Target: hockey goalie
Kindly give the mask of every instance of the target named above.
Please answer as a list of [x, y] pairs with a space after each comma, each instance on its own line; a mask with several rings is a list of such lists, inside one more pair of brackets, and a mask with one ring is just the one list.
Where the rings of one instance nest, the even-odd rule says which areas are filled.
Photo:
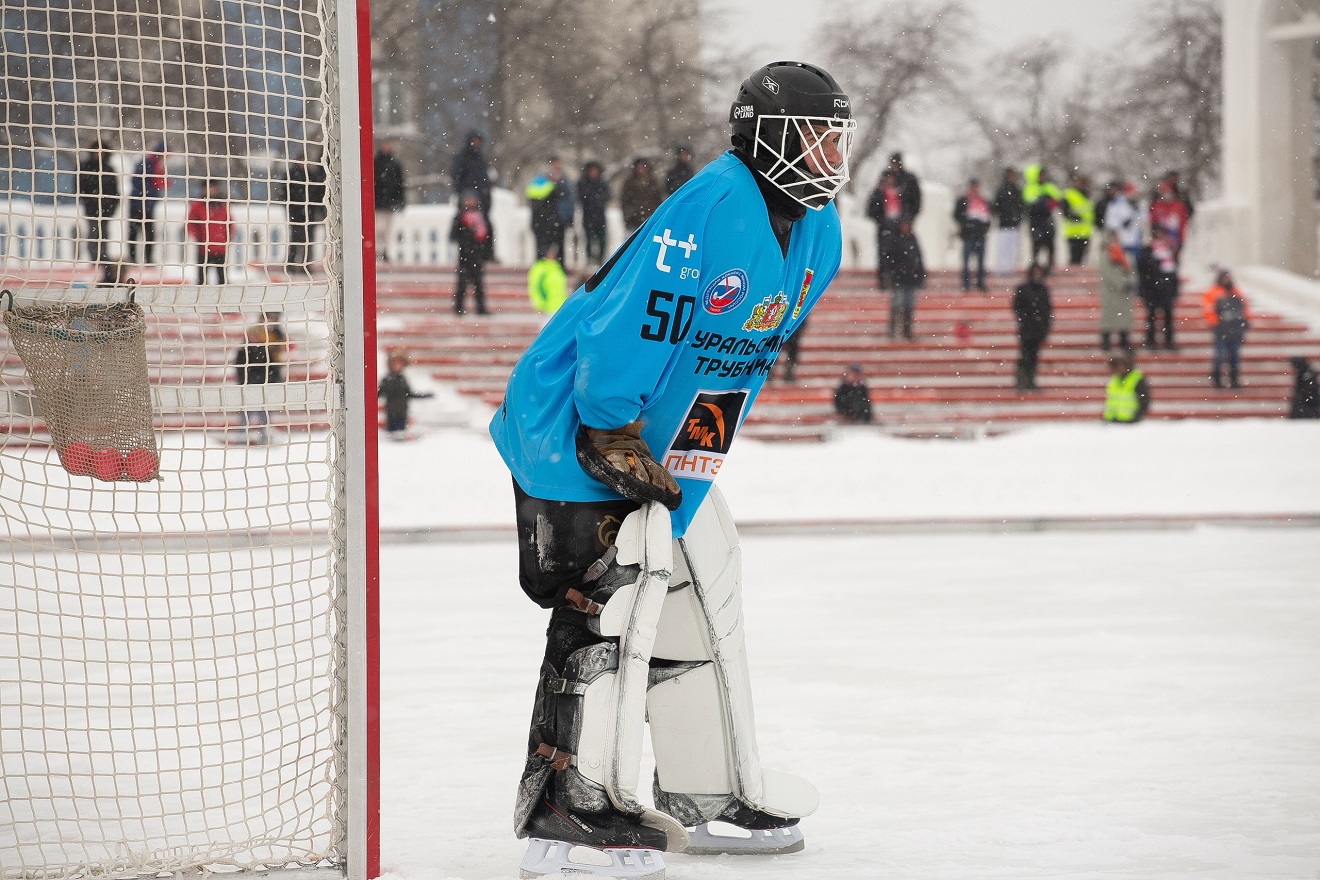
[[[832, 199], [848, 179], [848, 156], [855, 125], [849, 99], [828, 72], [806, 63], [777, 61], [744, 80], [730, 111], [732, 147], [670, 196], [558, 311], [519, 360], [489, 430], [514, 479], [521, 584], [528, 597], [551, 612], [514, 818], [515, 833], [530, 840], [521, 875], [586, 874], [631, 878], [663, 878], [663, 853], [786, 853], [803, 849], [799, 819], [815, 811], [818, 796], [809, 781], [760, 765], [744, 642], [739, 537], [715, 482], [731, 445], [784, 343], [802, 323], [838, 270], [841, 258], [840, 224]], [[638, 795], [642, 743], [648, 723], [656, 765], [649, 807]], [[574, 855], [584, 847], [597, 852], [588, 860]]]

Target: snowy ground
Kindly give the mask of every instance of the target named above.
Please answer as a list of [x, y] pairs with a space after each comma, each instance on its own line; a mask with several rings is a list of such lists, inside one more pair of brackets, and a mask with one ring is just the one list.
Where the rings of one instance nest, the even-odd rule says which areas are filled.
[[[668, 857], [670, 880], [945, 878], [1312, 878], [1320, 869], [1320, 533], [1313, 528], [1240, 528], [855, 534], [842, 525], [835, 535], [744, 536], [746, 618], [765, 763], [801, 771], [821, 788], [822, 810], [804, 822], [808, 849], [780, 859]], [[748, 522], [1008, 519], [1172, 514], [1320, 514], [1320, 423], [1218, 422], [1054, 427], [972, 442], [911, 441], [852, 431], [827, 444], [740, 444], [720, 480], [737, 519]], [[482, 880], [514, 877], [525, 845], [511, 837], [510, 818], [545, 619], [517, 590], [513, 541], [495, 540], [388, 546], [382, 551], [383, 868], [399, 880]], [[382, 519], [386, 529], [511, 525], [509, 479], [475, 423], [382, 448]], [[792, 493], [774, 492], [766, 475], [800, 474]]]

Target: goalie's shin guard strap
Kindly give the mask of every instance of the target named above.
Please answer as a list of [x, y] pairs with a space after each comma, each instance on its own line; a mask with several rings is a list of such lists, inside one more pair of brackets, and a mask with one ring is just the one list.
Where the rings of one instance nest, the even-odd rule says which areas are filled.
[[684, 536], [675, 542], [673, 588], [666, 597], [653, 652], [656, 659], [647, 705], [656, 764], [656, 805], [671, 811], [688, 827], [717, 819], [730, 820], [734, 814], [767, 827], [813, 813], [819, 798], [812, 784], [791, 774], [762, 768], [755, 736], [755, 721], [747, 664], [741, 603], [741, 559], [736, 528], [719, 491], [713, 486]]

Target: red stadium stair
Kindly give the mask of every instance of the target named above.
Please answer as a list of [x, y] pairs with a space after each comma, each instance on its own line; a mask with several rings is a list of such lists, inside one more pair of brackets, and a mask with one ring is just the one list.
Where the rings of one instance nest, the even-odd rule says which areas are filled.
[[[1098, 344], [1097, 278], [1092, 269], [1069, 269], [1050, 279], [1055, 322], [1041, 357], [1037, 392], [1012, 390], [1017, 348], [1009, 280], [996, 278], [989, 293], [960, 293], [956, 272], [934, 272], [917, 300], [913, 342], [887, 340], [888, 295], [876, 290], [871, 271], [844, 270], [814, 310], [803, 339], [794, 382], [786, 382], [778, 364], [745, 424], [744, 435], [773, 439], [818, 439], [833, 425], [832, 392], [845, 365], [857, 362], [866, 375], [878, 424], [891, 433], [924, 436], [959, 436], [1001, 432], [1025, 424], [1099, 418], [1109, 368]], [[497, 406], [512, 365], [540, 327], [525, 295], [525, 270], [491, 266], [487, 274], [489, 316], [453, 315], [453, 275], [447, 271], [381, 268], [378, 279], [379, 340], [382, 349], [407, 348], [414, 363], [463, 393]], [[1200, 291], [1184, 291], [1176, 308], [1178, 352], [1137, 350], [1138, 364], [1150, 379], [1153, 418], [1282, 417], [1286, 412], [1292, 377], [1287, 358], [1297, 353], [1320, 361], [1320, 339], [1300, 323], [1253, 307], [1254, 320], [1242, 353], [1241, 388], [1216, 390], [1209, 382], [1210, 336], [1200, 316]]]

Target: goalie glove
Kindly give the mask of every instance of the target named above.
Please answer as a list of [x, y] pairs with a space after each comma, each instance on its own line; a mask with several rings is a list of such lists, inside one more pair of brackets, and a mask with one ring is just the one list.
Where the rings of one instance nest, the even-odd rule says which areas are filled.
[[670, 473], [655, 460], [644, 440], [640, 438], [641, 422], [635, 421], [627, 425], [612, 429], [595, 429], [580, 425], [576, 438], [577, 457], [580, 464], [589, 475], [630, 500], [641, 502], [656, 501], [671, 510], [677, 509], [683, 500], [681, 490]]

